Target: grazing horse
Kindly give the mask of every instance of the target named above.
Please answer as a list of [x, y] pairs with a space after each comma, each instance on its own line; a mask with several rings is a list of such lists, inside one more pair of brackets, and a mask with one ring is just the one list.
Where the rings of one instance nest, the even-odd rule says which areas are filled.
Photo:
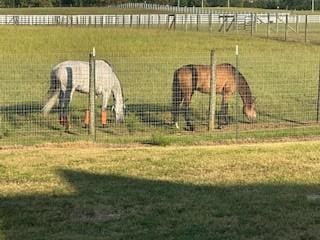
[[[54, 66], [51, 72], [51, 79], [49, 91], [50, 95], [42, 110], [45, 115], [48, 114], [59, 98], [59, 107], [60, 115], [59, 117], [60, 123], [68, 128], [69, 124], [68, 117], [69, 105], [72, 99], [73, 93], [76, 91], [83, 93], [89, 93], [89, 63], [84, 61], [65, 61]], [[103, 60], [96, 60], [95, 65], [95, 95], [102, 95], [101, 121], [104, 126], [107, 121], [107, 106], [108, 100], [112, 92], [115, 101], [115, 108], [114, 106], [116, 121], [118, 123], [124, 121], [124, 105], [122, 89], [120, 82], [109, 63]], [[86, 120], [87, 122], [90, 114], [86, 112]]]
[[[206, 94], [210, 94], [211, 65], [185, 65], [174, 72], [172, 91], [172, 119], [178, 129], [178, 118], [181, 105], [182, 105], [185, 119], [186, 121], [186, 130], [195, 130], [191, 120], [189, 104], [190, 105], [192, 96], [195, 90]], [[249, 86], [245, 78], [233, 65], [226, 63], [216, 65], [216, 92], [222, 95], [221, 110], [219, 120], [219, 124], [228, 124], [228, 119], [227, 115], [228, 109], [228, 100], [237, 90], [241, 97], [243, 102], [243, 112], [248, 120], [252, 121], [256, 119], [255, 100], [253, 97]]]

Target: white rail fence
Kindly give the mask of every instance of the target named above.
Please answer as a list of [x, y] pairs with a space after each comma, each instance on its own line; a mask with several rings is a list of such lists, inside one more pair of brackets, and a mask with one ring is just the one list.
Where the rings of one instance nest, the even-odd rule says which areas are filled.
[[[122, 15], [0, 15], [0, 24], [3, 25], [147, 25], [170, 24], [173, 20], [177, 24], [193, 23], [202, 24], [207, 24], [212, 23], [221, 24], [224, 22], [228, 22], [235, 21], [239, 24], [245, 24], [254, 21], [258, 24], [280, 22], [285, 23], [288, 16], [288, 24], [305, 23], [306, 19], [305, 15], [273, 14], [234, 13], [210, 13], [208, 14], [144, 14]], [[308, 23], [320, 23], [320, 15], [308, 15], [307, 19]]]

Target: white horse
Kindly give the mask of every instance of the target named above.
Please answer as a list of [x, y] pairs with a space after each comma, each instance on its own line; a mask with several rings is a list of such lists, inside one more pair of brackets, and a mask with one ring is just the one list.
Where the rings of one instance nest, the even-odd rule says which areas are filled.
[[[73, 93], [76, 91], [83, 93], [89, 93], [89, 63], [84, 61], [65, 61], [54, 66], [51, 72], [51, 79], [49, 93], [50, 93], [49, 97], [42, 110], [45, 115], [47, 115], [53, 107], [59, 98], [60, 123], [65, 126], [69, 126], [68, 117], [69, 105], [72, 99]], [[96, 95], [102, 95], [101, 121], [104, 126], [106, 123], [106, 111], [109, 98], [112, 92], [115, 101], [115, 106], [114, 106], [116, 122], [118, 123], [124, 121], [124, 105], [122, 89], [119, 81], [110, 64], [103, 60], [95, 60], [95, 91]]]

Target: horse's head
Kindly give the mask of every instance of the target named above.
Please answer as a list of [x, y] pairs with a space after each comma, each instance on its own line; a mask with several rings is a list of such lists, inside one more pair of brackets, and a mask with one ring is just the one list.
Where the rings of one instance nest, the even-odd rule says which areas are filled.
[[126, 109], [126, 107], [125, 103], [121, 104], [116, 104], [113, 106], [112, 107], [112, 111], [116, 112], [115, 113], [116, 123], [123, 123], [124, 121]]
[[117, 106], [112, 106], [112, 111], [114, 111], [115, 115], [116, 124], [117, 123], [123, 123], [124, 121], [125, 105], [124, 105], [121, 107], [120, 107], [116, 105]]
[[251, 101], [243, 106], [243, 112], [247, 119], [251, 122], [255, 121], [256, 119], [256, 112], [255, 99], [253, 96], [252, 101]]

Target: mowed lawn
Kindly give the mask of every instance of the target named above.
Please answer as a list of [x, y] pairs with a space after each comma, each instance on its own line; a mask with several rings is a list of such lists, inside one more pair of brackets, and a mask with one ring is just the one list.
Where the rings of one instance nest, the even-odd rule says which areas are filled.
[[129, 146], [118, 147], [86, 143], [81, 143], [0, 149], [0, 240], [31, 239], [162, 239], [320, 239], [320, 142], [309, 142], [253, 144], [217, 146], [161, 147]]

